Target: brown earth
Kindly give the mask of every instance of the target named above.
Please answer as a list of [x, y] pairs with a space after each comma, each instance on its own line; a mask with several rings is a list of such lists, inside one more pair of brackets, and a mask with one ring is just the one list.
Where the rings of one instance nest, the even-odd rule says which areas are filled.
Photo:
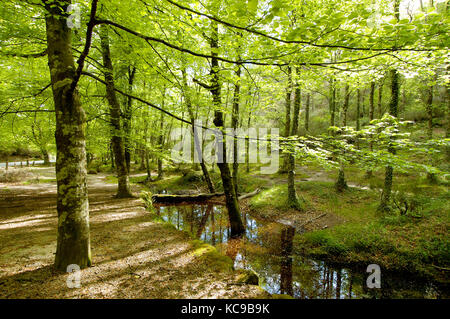
[[[89, 175], [89, 186], [91, 241], [93, 266], [81, 271], [81, 288], [68, 289], [66, 282], [69, 275], [54, 270], [52, 266], [56, 247], [56, 227], [57, 223], [55, 175], [53, 168], [34, 168], [41, 177], [40, 183], [23, 184], [0, 184], [0, 298], [266, 298], [270, 296], [256, 286], [234, 284], [236, 272], [228, 270], [210, 256], [202, 256], [195, 252], [196, 248], [188, 235], [164, 224], [156, 222], [144, 208], [140, 199], [114, 199], [116, 185], [107, 183], [105, 175]], [[139, 189], [133, 186], [135, 194]]]

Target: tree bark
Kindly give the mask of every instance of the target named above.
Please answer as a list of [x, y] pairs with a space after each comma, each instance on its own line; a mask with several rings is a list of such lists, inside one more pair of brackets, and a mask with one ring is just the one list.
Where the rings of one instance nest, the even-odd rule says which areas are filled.
[[[288, 197], [287, 202], [288, 206], [302, 211], [302, 204], [297, 197], [295, 186], [295, 158], [293, 154], [289, 152], [288, 157]], [[297, 135], [301, 100], [301, 90], [300, 85], [298, 80], [296, 80], [295, 87], [295, 94], [293, 115], [292, 128], [289, 136], [293, 136]], [[300, 69], [297, 67], [296, 72], [297, 78], [300, 74]]]
[[347, 126], [347, 116], [349, 105], [350, 93], [349, 89], [349, 85], [347, 84], [345, 87], [345, 92], [343, 110], [343, 125], [344, 127]]
[[[292, 70], [290, 66], [289, 65], [287, 69], [288, 77], [288, 81], [286, 89], [285, 108], [285, 131], [284, 135], [286, 138], [290, 136], [291, 124], [291, 114], [292, 92]], [[289, 168], [290, 163], [289, 165], [290, 160], [289, 155], [290, 154], [286, 153], [283, 158], [284, 158], [283, 165], [280, 171], [283, 172], [287, 172]]]
[[130, 189], [129, 178], [125, 156], [124, 144], [122, 134], [122, 129], [120, 121], [121, 115], [120, 105], [117, 99], [115, 89], [113, 67], [111, 59], [108, 30], [108, 26], [104, 25], [101, 25], [100, 30], [101, 46], [103, 59], [106, 87], [107, 98], [110, 108], [110, 120], [112, 132], [112, 143], [118, 180], [118, 191], [116, 197], [119, 198], [126, 198], [133, 197]]
[[[124, 135], [125, 135], [124, 142], [124, 149], [127, 171], [130, 172], [131, 168], [131, 141], [132, 119], [132, 105], [133, 99], [129, 97], [127, 100], [124, 112], [123, 120], [124, 119], [123, 125]], [[132, 94], [134, 80], [136, 72], [136, 68], [133, 66], [128, 66], [128, 94]]]
[[[236, 85], [235, 83], [235, 88], [233, 101], [232, 120], [232, 128], [236, 131], [238, 127], [239, 115], [240, 93], [241, 84], [240, 86], [241, 73], [241, 67], [242, 66], [238, 65], [236, 71], [236, 76], [238, 79]], [[238, 143], [237, 139], [234, 139], [233, 144], [233, 169], [232, 173], [233, 181], [235, 188], [235, 192], [238, 193], [238, 172], [239, 168], [238, 157]]]
[[[223, 140], [218, 142], [222, 147], [222, 151], [223, 161], [218, 161], [217, 165], [219, 168], [221, 175], [223, 187], [226, 198], [226, 204], [230, 224], [231, 232], [230, 236], [234, 238], [240, 236], [245, 232], [245, 228], [242, 222], [241, 215], [236, 193], [227, 159], [226, 152], [226, 145]], [[214, 125], [223, 132], [224, 123], [223, 114], [221, 110], [221, 87], [219, 75], [219, 62], [217, 58], [219, 45], [218, 38], [218, 24], [212, 21], [211, 50], [211, 91], [213, 99], [213, 104], [215, 108]]]
[[195, 118], [193, 110], [187, 81], [186, 71], [183, 67], [182, 73], [183, 79], [183, 92], [186, 104], [192, 125], [192, 131], [194, 139], [194, 144], [195, 152], [197, 152], [197, 157], [199, 161], [208, 189], [210, 193], [215, 193], [215, 189], [211, 179], [207, 168], [203, 158], [203, 154], [201, 146], [203, 142], [203, 138], [201, 135], [200, 139], [195, 128]]
[[[373, 121], [374, 119], [375, 107], [374, 102], [375, 86], [375, 82], [371, 82], [370, 95], [370, 103], [369, 118], [369, 122]], [[373, 174], [372, 170], [368, 170], [366, 173], [366, 178], [370, 178], [374, 175]], [[370, 151], [373, 151], [373, 143], [371, 140], [369, 144]]]
[[[387, 212], [391, 211], [390, 203], [391, 201], [391, 197], [393, 178], [393, 166], [386, 166], [384, 188], [382, 193], [381, 200], [378, 210], [381, 212]], [[397, 69], [390, 70], [391, 78], [391, 99], [389, 107], [389, 111], [391, 116], [398, 117], [399, 91], [399, 75]], [[391, 154], [395, 154], [395, 149], [391, 144], [388, 148], [388, 150]]]
[[310, 131], [309, 130], [309, 126], [310, 108], [311, 95], [309, 92], [307, 95], [305, 109], [305, 120], [304, 127], [306, 132]]
[[89, 222], [89, 212], [86, 163], [86, 137], [85, 133], [86, 119], [84, 111], [81, 105], [77, 87], [71, 88], [76, 77], [74, 60], [72, 52], [71, 30], [67, 27], [67, 18], [63, 15], [71, 1], [47, 1], [45, 5], [46, 13], [45, 17], [46, 25], [48, 63], [50, 71], [56, 118], [56, 126], [55, 135], [57, 151], [56, 173], [57, 183], [57, 198], [58, 228], [57, 245], [55, 259], [55, 268], [66, 272], [68, 265], [75, 264], [82, 268], [91, 266], [91, 259]]

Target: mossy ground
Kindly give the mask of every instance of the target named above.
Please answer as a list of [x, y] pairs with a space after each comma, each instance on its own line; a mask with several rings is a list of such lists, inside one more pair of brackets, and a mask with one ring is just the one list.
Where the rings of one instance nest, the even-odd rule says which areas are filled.
[[[396, 180], [399, 191], [409, 191], [409, 197], [414, 199], [417, 204], [415, 211], [402, 215], [396, 211], [384, 216], [376, 212], [380, 194], [376, 187], [367, 189], [352, 187], [342, 193], [336, 193], [333, 182], [313, 181], [302, 181], [296, 183], [297, 192], [306, 200], [308, 209], [335, 215], [343, 222], [327, 229], [308, 232], [303, 235], [296, 236], [295, 249], [300, 254], [349, 265], [377, 263], [386, 269], [404, 271], [434, 277], [440, 280], [448, 280], [446, 276], [450, 259], [450, 247], [448, 238], [450, 202], [450, 194], [445, 184], [429, 185], [423, 177], [399, 175]], [[286, 185], [277, 185], [252, 198], [249, 205], [253, 212], [267, 218], [288, 211], [285, 200], [287, 193]], [[376, 184], [383, 180], [380, 176], [375, 175], [372, 179]]]

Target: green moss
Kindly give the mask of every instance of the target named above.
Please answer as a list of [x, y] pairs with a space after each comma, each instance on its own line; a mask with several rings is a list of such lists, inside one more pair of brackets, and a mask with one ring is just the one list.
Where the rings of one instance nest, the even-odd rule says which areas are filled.
[[202, 241], [198, 240], [192, 240], [191, 243], [193, 250], [193, 255], [199, 258], [204, 262], [208, 263], [212, 268], [224, 271], [233, 271], [233, 261], [229, 257], [222, 254], [218, 252], [216, 248]]

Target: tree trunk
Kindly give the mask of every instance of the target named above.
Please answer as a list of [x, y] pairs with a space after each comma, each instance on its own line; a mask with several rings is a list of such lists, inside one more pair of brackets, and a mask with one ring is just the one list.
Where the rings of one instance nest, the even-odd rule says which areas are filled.
[[82, 268], [90, 266], [91, 262], [89, 222], [89, 211], [87, 182], [85, 138], [86, 117], [80, 102], [79, 94], [76, 86], [72, 89], [72, 84], [75, 78], [75, 68], [72, 50], [71, 30], [67, 27], [67, 18], [63, 15], [71, 1], [47, 1], [45, 5], [46, 13], [45, 17], [46, 25], [48, 63], [50, 71], [56, 118], [56, 126], [55, 135], [57, 151], [56, 173], [57, 183], [57, 198], [58, 228], [57, 245], [55, 259], [55, 268], [66, 272], [68, 265], [75, 264]]
[[335, 126], [335, 121], [336, 105], [335, 101], [336, 99], [336, 95], [335, 82], [333, 78], [331, 78], [330, 81], [330, 98], [329, 102], [330, 116], [330, 126]]
[[[427, 136], [429, 140], [433, 139], [433, 85], [432, 85], [428, 87], [427, 93], [426, 110], [428, 118]], [[436, 183], [437, 179], [436, 175], [432, 173], [427, 173], [427, 178], [430, 183]], [[434, 163], [432, 156], [430, 159], [430, 164], [433, 165]]]
[[114, 84], [114, 73], [111, 59], [109, 42], [108, 27], [103, 24], [100, 28], [100, 35], [103, 60], [106, 86], [107, 99], [110, 107], [110, 120], [112, 132], [112, 143], [115, 160], [115, 163], [118, 180], [118, 191], [116, 197], [119, 198], [126, 198], [133, 197], [130, 189], [128, 172], [126, 163], [124, 145], [120, 120], [121, 114], [120, 105], [117, 99]]
[[[232, 120], [232, 128], [236, 131], [238, 127], [239, 115], [240, 93], [241, 66], [238, 64], [236, 71], [237, 83], [235, 84], [235, 88], [233, 101]], [[233, 144], [233, 170], [232, 174], [233, 178], [233, 182], [235, 187], [235, 192], [238, 193], [238, 172], [239, 168], [238, 157], [238, 143], [237, 139], [234, 139]]]
[[[382, 194], [381, 201], [378, 210], [381, 212], [388, 212], [392, 210], [390, 205], [391, 201], [391, 197], [393, 178], [393, 166], [386, 166], [385, 176], [384, 187]], [[399, 75], [397, 69], [390, 70], [391, 76], [391, 99], [389, 107], [389, 111], [391, 116], [398, 117], [399, 91]], [[391, 154], [395, 154], [395, 149], [391, 144], [388, 148], [388, 150]]]
[[[288, 206], [299, 210], [303, 209], [302, 205], [303, 201], [298, 199], [295, 189], [295, 158], [292, 153], [288, 153], [288, 197], [287, 202]], [[292, 128], [290, 134], [292, 136], [296, 136], [298, 128], [299, 116], [301, 100], [301, 90], [300, 85], [298, 79], [295, 84], [295, 95], [294, 104], [293, 117]], [[300, 72], [298, 67], [296, 71], [298, 77]]]
[[192, 125], [192, 131], [194, 139], [194, 144], [195, 152], [197, 153], [197, 157], [199, 161], [208, 189], [210, 193], [215, 193], [215, 189], [211, 179], [207, 168], [203, 158], [203, 154], [201, 146], [203, 142], [203, 138], [201, 135], [199, 139], [198, 133], [195, 127], [195, 119], [193, 111], [192, 106], [187, 80], [186, 71], [184, 67], [182, 71], [183, 81], [183, 92], [186, 104]]
[[[284, 135], [286, 138], [290, 136], [291, 124], [291, 106], [292, 100], [291, 102], [292, 92], [292, 70], [290, 66], [289, 65], [287, 69], [288, 75], [288, 81], [286, 89], [285, 108], [285, 131]], [[287, 152], [284, 156], [283, 167], [279, 170], [284, 173], [288, 171], [290, 163], [289, 155]]]
[[[242, 222], [239, 205], [237, 200], [237, 196], [228, 164], [226, 161], [226, 145], [223, 140], [218, 142], [222, 147], [222, 152], [223, 160], [217, 163], [221, 174], [222, 182], [226, 198], [226, 205], [228, 213], [231, 231], [230, 237], [239, 237], [245, 232], [245, 228]], [[215, 108], [214, 125], [218, 128], [223, 131], [224, 122], [223, 113], [221, 110], [221, 86], [219, 76], [219, 62], [217, 58], [219, 45], [218, 40], [218, 23], [213, 22], [211, 41], [211, 56], [211, 91], [213, 98], [213, 104]]]
[[46, 149], [42, 149], [44, 150], [41, 150], [42, 156], [43, 154], [44, 165], [48, 166], [49, 164], [50, 166], [50, 159], [48, 151]]
[[344, 127], [347, 126], [347, 116], [349, 105], [350, 92], [349, 91], [349, 87], [348, 83], [345, 87], [345, 93], [343, 109], [343, 125]]
[[[131, 169], [131, 141], [132, 119], [132, 105], [133, 99], [128, 97], [125, 107], [123, 119], [124, 120], [123, 125], [123, 129], [125, 137], [124, 140], [124, 151], [127, 170], [129, 173]], [[133, 66], [128, 68], [128, 94], [132, 94], [134, 80], [136, 72], [136, 68]]]
[[[369, 122], [373, 121], [374, 119], [375, 106], [374, 103], [375, 83], [376, 82], [371, 82], [370, 97], [370, 103], [369, 118]], [[373, 174], [372, 170], [368, 170], [366, 173], [366, 178], [370, 178], [374, 175]], [[371, 140], [369, 144], [370, 151], [373, 151], [373, 143]]]
[[311, 94], [309, 93], [308, 92], [306, 100], [305, 113], [305, 120], [304, 127], [306, 132], [310, 131], [309, 130], [309, 124], [310, 110], [310, 106]]
[[[164, 137], [164, 131], [163, 133], [164, 125], [164, 113], [160, 111], [160, 126], [159, 130], [160, 130], [158, 141], [159, 152], [161, 153], [163, 151]], [[157, 158], [157, 164], [158, 172], [157, 179], [160, 180], [163, 178], [163, 169], [162, 156], [160, 153]], [[162, 103], [162, 107], [164, 110], [165, 100], [165, 91], [166, 89], [164, 88], [163, 98]]]
[[382, 118], [383, 114], [382, 106], [382, 102], [383, 86], [383, 82], [381, 82], [379, 83], [378, 94], [378, 108], [379, 118]]

